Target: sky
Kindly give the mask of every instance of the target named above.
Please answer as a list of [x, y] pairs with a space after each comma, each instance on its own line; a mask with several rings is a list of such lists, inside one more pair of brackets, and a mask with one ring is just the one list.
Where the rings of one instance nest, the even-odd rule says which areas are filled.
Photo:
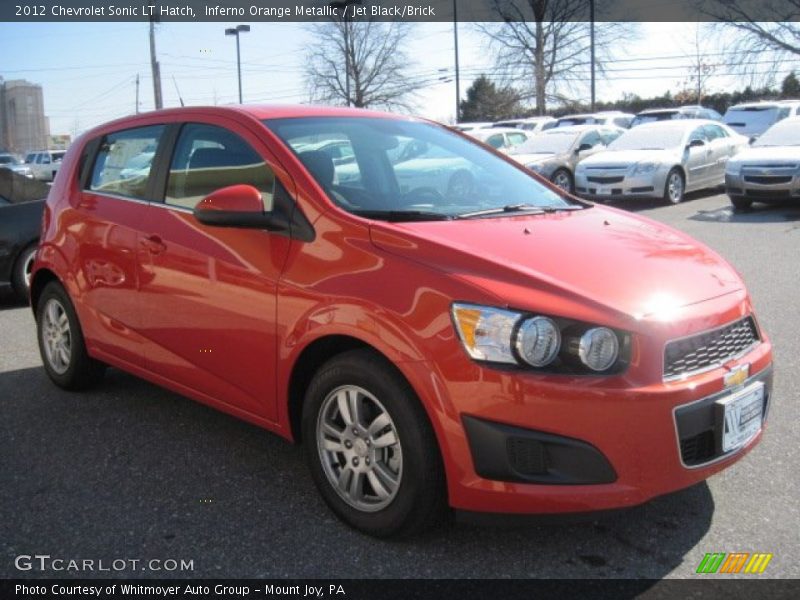
[[[149, 58], [148, 23], [0, 23], [0, 75], [5, 79], [25, 79], [43, 85], [45, 108], [52, 134], [76, 134], [105, 121], [136, 111], [136, 74], [140, 80], [140, 111], [152, 110], [154, 104]], [[186, 105], [229, 104], [238, 100], [236, 69], [235, 39], [224, 35], [224, 29], [239, 23], [164, 23], [157, 26], [157, 51], [161, 65], [164, 106], [179, 106], [178, 89]], [[719, 39], [702, 29], [698, 37], [697, 23], [640, 23], [636, 39], [621, 41], [615, 50], [617, 59], [609, 68], [608, 79], [597, 81], [597, 100], [617, 100], [626, 92], [645, 97], [679, 91], [698, 44], [715, 61], [719, 60]], [[240, 36], [244, 103], [305, 103], [310, 98], [302, 74], [305, 48], [315, 42], [312, 25], [297, 23], [250, 23], [251, 31]], [[451, 123], [455, 112], [454, 54], [453, 25], [448, 23], [414, 23], [406, 47], [411, 75], [435, 82], [425, 87], [417, 96], [414, 114]], [[471, 23], [459, 23], [459, 45], [462, 95], [479, 72], [492, 70], [493, 59], [486, 40]], [[729, 74], [729, 67], [719, 66], [708, 84], [711, 92], [744, 87], [748, 82]], [[778, 82], [789, 69], [778, 72]]]

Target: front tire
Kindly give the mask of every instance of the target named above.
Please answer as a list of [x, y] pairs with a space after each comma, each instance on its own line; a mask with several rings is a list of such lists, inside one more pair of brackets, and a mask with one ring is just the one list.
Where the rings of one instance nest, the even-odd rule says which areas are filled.
[[678, 168], [674, 168], [668, 173], [665, 184], [664, 200], [672, 204], [679, 204], [683, 200], [685, 189], [685, 181], [682, 173]]
[[377, 537], [405, 537], [432, 526], [445, 507], [444, 470], [435, 437], [426, 413], [405, 379], [380, 356], [368, 350], [354, 350], [336, 356], [321, 367], [312, 380], [304, 400], [302, 427], [306, 458], [315, 483], [326, 503], [341, 520], [355, 528]]
[[20, 300], [28, 301], [29, 296], [31, 276], [37, 248], [36, 244], [32, 244], [24, 249], [19, 255], [15, 264], [12, 276], [12, 283], [14, 291]]
[[555, 171], [551, 178], [552, 183], [564, 191], [571, 194], [574, 190], [574, 183], [572, 175], [568, 170], [562, 168]]
[[39, 297], [36, 314], [38, 339], [41, 357], [47, 374], [56, 385], [67, 390], [76, 390], [85, 389], [99, 382], [103, 376], [105, 366], [88, 355], [80, 324], [71, 301], [61, 284], [54, 281], [47, 284]]

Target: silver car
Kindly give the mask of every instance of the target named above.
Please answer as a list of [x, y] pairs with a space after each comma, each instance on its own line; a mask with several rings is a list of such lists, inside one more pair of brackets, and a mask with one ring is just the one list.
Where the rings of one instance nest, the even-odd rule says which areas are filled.
[[574, 178], [575, 168], [579, 161], [597, 152], [605, 149], [608, 144], [621, 135], [624, 130], [620, 128], [591, 125], [574, 126], [550, 129], [532, 137], [526, 142], [511, 149], [508, 154], [513, 159], [550, 180], [562, 189], [570, 193], [574, 192]]
[[725, 182], [726, 191], [735, 209], [740, 210], [749, 209], [754, 201], [773, 202], [792, 199], [800, 202], [800, 131], [800, 116], [776, 122], [748, 148], [726, 163]]
[[680, 203], [686, 192], [721, 186], [724, 182], [725, 166], [730, 158], [748, 145], [748, 139], [738, 134], [723, 124], [708, 120], [686, 120], [664, 121], [640, 125], [625, 132], [606, 149], [580, 162], [576, 170], [576, 190], [579, 195], [600, 199], [637, 197], [660, 198], [672, 203]]
[[775, 123], [783, 119], [800, 114], [800, 101], [776, 101], [774, 102], [753, 102], [730, 106], [724, 116], [724, 123], [741, 134], [746, 136], [752, 140], [756, 139]]

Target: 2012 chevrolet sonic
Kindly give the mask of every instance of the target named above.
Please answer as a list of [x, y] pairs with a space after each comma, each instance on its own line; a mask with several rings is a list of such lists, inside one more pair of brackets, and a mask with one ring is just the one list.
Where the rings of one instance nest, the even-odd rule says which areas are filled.
[[324, 500], [344, 522], [376, 536], [409, 535], [431, 524], [446, 508], [503, 513], [579, 512], [634, 505], [703, 480], [742, 457], [761, 437], [772, 388], [771, 345], [757, 321], [742, 279], [719, 255], [684, 234], [641, 217], [575, 199], [508, 158], [448, 128], [421, 120], [346, 108], [254, 107], [170, 109], [121, 119], [84, 134], [69, 150], [48, 197], [30, 291], [44, 368], [56, 385], [75, 390], [97, 383], [107, 365], [119, 368], [304, 444], [310, 472]]

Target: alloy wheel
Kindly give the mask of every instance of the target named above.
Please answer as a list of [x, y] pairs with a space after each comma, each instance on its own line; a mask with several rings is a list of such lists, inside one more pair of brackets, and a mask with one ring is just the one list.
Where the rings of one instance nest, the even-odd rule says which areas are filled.
[[402, 448], [396, 427], [389, 413], [376, 397], [361, 387], [346, 384], [331, 391], [323, 402], [317, 418], [316, 431], [316, 442], [322, 466], [329, 483], [346, 503], [360, 511], [373, 512], [383, 509], [391, 503], [399, 490], [402, 478]]
[[68, 315], [63, 305], [56, 298], [50, 298], [45, 305], [41, 333], [46, 360], [54, 372], [60, 375], [64, 374], [69, 368], [72, 354], [72, 337]]

